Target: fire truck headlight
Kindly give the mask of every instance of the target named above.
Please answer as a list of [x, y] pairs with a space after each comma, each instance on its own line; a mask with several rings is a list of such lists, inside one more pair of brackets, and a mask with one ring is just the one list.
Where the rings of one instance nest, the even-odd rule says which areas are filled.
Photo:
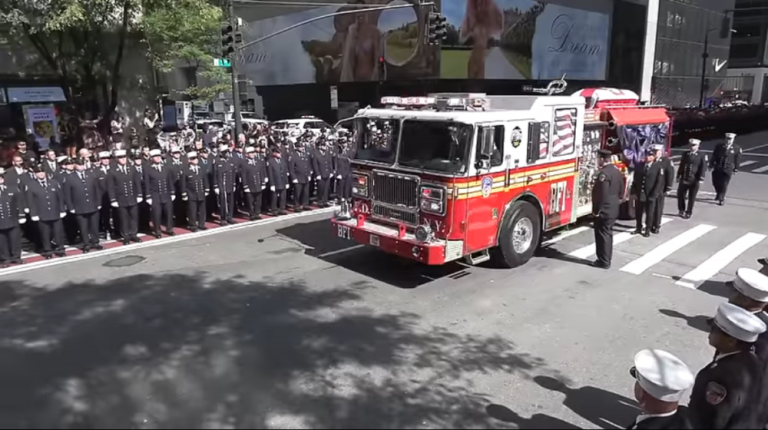
[[446, 189], [434, 186], [424, 185], [421, 189], [421, 196], [420, 207], [422, 211], [439, 215], [443, 215], [445, 211]]
[[361, 174], [352, 174], [352, 193], [353, 197], [364, 198], [369, 198], [369, 185], [368, 176]]
[[431, 241], [434, 235], [432, 230], [430, 226], [426, 225], [421, 225], [416, 228], [414, 233], [417, 240], [423, 242], [427, 242]]
[[426, 212], [435, 213], [443, 213], [443, 203], [440, 201], [428, 200], [424, 199], [421, 203], [421, 209]]

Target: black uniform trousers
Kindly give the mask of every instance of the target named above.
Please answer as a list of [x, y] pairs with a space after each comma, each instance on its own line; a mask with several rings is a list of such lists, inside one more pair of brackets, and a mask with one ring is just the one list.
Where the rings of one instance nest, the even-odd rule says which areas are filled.
[[330, 184], [330, 178], [321, 179], [317, 181], [317, 204], [321, 206], [327, 204], [329, 198]]
[[337, 194], [340, 199], [350, 199], [352, 191], [352, 179], [351, 175], [348, 175], [337, 181]]
[[725, 200], [732, 174], [719, 169], [715, 169], [712, 173], [712, 182], [715, 189], [717, 195], [715, 200]]
[[76, 218], [78, 225], [82, 242], [84, 248], [97, 245], [99, 244], [100, 211], [99, 210], [85, 214], [76, 214]]
[[119, 227], [119, 233], [124, 240], [135, 238], [137, 237], [139, 226], [139, 205], [133, 205], [128, 207], [121, 207], [117, 208]]
[[246, 204], [248, 213], [251, 218], [257, 217], [261, 215], [262, 206], [263, 202], [263, 191], [257, 191], [255, 192], [251, 192], [245, 193]]
[[293, 192], [293, 201], [295, 208], [308, 207], [309, 205], [309, 201], [310, 183], [294, 183]]
[[271, 212], [274, 213], [278, 211], [284, 211], [286, 206], [286, 189], [276, 189], [272, 192], [270, 204], [271, 204]]
[[612, 218], [596, 217], [594, 221], [594, 229], [596, 252], [596, 256], [598, 261], [606, 265], [610, 265], [612, 260], [613, 248], [613, 229], [616, 219]]
[[18, 259], [21, 257], [21, 228], [17, 226], [7, 229], [0, 229], [0, 262], [6, 262]]
[[187, 214], [188, 224], [190, 228], [204, 228], [207, 218], [207, 210], [206, 199], [198, 201], [199, 200], [191, 200], [187, 201]]
[[99, 230], [106, 235], [112, 234], [114, 230], [112, 223], [113, 213], [112, 207], [108, 197], [104, 197], [102, 200], [102, 206], [101, 206], [99, 219], [100, 225]]
[[47, 255], [52, 253], [54, 249], [52, 245], [53, 241], [56, 245], [55, 250], [64, 250], [64, 234], [63, 223], [61, 219], [57, 219], [55, 220], [47, 220], [49, 221], [41, 220], [37, 224], [40, 242], [39, 244], [43, 255]]
[[642, 231], [644, 225], [643, 221], [645, 216], [645, 226], [650, 229], [654, 224], [654, 220], [656, 213], [657, 199], [651, 199], [644, 201], [637, 199], [635, 208], [636, 224], [637, 231]]
[[222, 221], [232, 222], [234, 214], [235, 206], [235, 193], [231, 192], [226, 192], [222, 190], [218, 195], [219, 213], [221, 222]]
[[165, 215], [165, 227], [168, 232], [173, 231], [174, 225], [173, 202], [169, 201], [165, 203], [162, 203], [159, 198], [157, 199], [152, 199], [151, 212], [152, 226], [154, 234], [159, 234], [161, 230], [162, 219]]
[[665, 204], [666, 196], [665, 194], [661, 194], [656, 200], [654, 210], [653, 218], [649, 227], [653, 230], [657, 231], [660, 230], [661, 225], [661, 221], [663, 214]]
[[142, 202], [137, 205], [138, 211], [138, 219], [139, 231], [146, 232], [150, 232], [151, 230], [150, 222], [151, 218], [151, 210], [150, 206], [146, 202]]
[[700, 183], [697, 181], [692, 184], [687, 184], [683, 182], [680, 183], [677, 191], [678, 209], [679, 212], [691, 215], [693, 211], [694, 206], [699, 189]]

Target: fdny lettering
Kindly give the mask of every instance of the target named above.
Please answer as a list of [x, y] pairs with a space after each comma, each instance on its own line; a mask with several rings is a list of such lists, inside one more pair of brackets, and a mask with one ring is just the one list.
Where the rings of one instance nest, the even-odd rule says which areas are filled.
[[566, 198], [567, 182], [558, 182], [551, 184], [550, 194], [549, 215], [558, 214], [566, 210]]

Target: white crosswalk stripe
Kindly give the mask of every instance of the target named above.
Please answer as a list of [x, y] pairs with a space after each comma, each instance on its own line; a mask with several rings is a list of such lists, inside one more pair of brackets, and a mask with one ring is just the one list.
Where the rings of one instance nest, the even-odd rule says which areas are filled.
[[739, 256], [749, 249], [756, 245], [767, 237], [764, 235], [750, 232], [741, 237], [716, 253], [700, 265], [682, 277], [682, 279], [675, 284], [690, 288], [694, 288], [697, 282], [705, 281], [713, 277]]
[[768, 171], [768, 165], [766, 165], [752, 170], [751, 171], [751, 172], [756, 173], [762, 173]]
[[756, 161], [752, 160], [746, 160], [748, 161], [741, 162], [739, 165], [740, 168], [742, 168], [756, 163]]
[[642, 273], [654, 265], [660, 262], [682, 248], [708, 233], [716, 228], [715, 226], [701, 224], [660, 245], [656, 248], [621, 268], [621, 271], [638, 275]]
[[[568, 254], [570, 257], [582, 259], [588, 259], [596, 254], [596, 247], [594, 243], [584, 247], [572, 252]], [[636, 236], [629, 231], [625, 231], [614, 235], [614, 246], [615, 246], [631, 239]], [[668, 222], [672, 221], [672, 218], [662, 218], [662, 226]]]

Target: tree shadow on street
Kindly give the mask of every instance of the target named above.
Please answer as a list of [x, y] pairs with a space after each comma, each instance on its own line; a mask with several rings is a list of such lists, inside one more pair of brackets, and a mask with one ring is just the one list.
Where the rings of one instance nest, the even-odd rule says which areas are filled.
[[515, 346], [503, 338], [462, 335], [423, 323], [418, 316], [404, 313], [381, 314], [363, 305], [357, 292], [366, 286], [335, 290], [311, 290], [301, 283], [255, 282], [238, 277], [213, 279], [201, 273], [128, 276], [104, 283], [69, 283], [56, 288], [13, 282], [0, 282], [0, 291], [10, 291], [0, 305], [0, 428], [272, 428], [276, 427], [347, 428], [496, 428], [500, 424], [486, 414], [487, 396], [472, 389], [475, 375], [529, 373], [545, 365], [542, 360], [516, 351]]

